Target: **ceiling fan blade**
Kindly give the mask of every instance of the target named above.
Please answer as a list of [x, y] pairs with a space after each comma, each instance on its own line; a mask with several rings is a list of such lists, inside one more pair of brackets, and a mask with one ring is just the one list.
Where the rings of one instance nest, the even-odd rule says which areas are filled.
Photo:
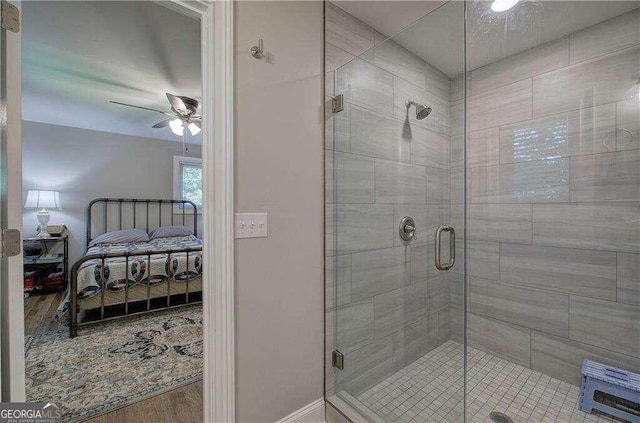
[[175, 119], [168, 119], [161, 121], [154, 125], [153, 126], [152, 128], [161, 128], [169, 126], [169, 122], [170, 122]]
[[155, 109], [145, 107], [141, 106], [137, 106], [129, 104], [114, 101], [110, 101], [110, 103], [116, 104], [128, 107], [136, 108], [155, 112], [163, 114], [169, 116], [175, 116], [174, 114], [167, 112]]
[[183, 114], [187, 114], [188, 110], [185, 104], [181, 98], [177, 96], [170, 94], [171, 93], [166, 93], [166, 95], [173, 109]]

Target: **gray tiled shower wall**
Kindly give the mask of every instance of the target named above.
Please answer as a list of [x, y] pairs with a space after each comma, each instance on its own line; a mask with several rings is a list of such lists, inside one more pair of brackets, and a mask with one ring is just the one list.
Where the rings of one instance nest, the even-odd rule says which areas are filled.
[[[636, 10], [470, 72], [468, 77], [467, 198], [467, 277], [468, 337], [470, 345], [570, 383], [579, 384], [582, 359], [589, 358], [640, 372], [640, 104], [625, 100], [625, 93], [640, 77], [640, 12]], [[451, 335], [453, 340], [462, 341], [462, 277], [458, 266], [450, 275]], [[462, 177], [462, 122], [452, 122], [451, 171], [452, 190]], [[458, 227], [463, 219], [452, 203], [452, 219]], [[457, 92], [451, 108], [461, 108], [462, 92]], [[462, 194], [452, 196], [452, 201], [462, 201]]]
[[[328, 385], [355, 394], [450, 339], [449, 275], [436, 270], [433, 265], [433, 234], [436, 227], [450, 221], [449, 165], [450, 127], [450, 78], [392, 41], [385, 41], [380, 34], [335, 6], [327, 2], [326, 21], [327, 103], [335, 92], [344, 95], [344, 110], [336, 115], [327, 114], [326, 176], [327, 286], [327, 312], [328, 352], [335, 348], [345, 354], [345, 369], [336, 373], [328, 366]], [[418, 229], [415, 239], [408, 245], [398, 237], [398, 223], [407, 214], [415, 219]], [[429, 105], [434, 109], [427, 119], [416, 121], [414, 108], [408, 117], [404, 102], [408, 99]]]
[[[345, 98], [345, 110], [334, 116], [327, 112], [326, 160], [327, 304], [327, 351], [338, 348], [346, 355], [346, 369], [336, 373], [327, 365], [327, 385], [357, 393], [449, 339], [462, 340], [462, 242], [458, 242], [458, 263], [450, 274], [439, 273], [433, 266], [433, 231], [439, 224], [452, 223], [461, 234], [463, 227], [463, 182], [467, 189], [467, 271], [468, 337], [470, 345], [570, 383], [580, 383], [580, 365], [584, 356], [640, 372], [640, 104], [625, 101], [624, 94], [640, 75], [640, 14], [637, 10], [470, 72], [467, 77], [467, 181], [463, 181], [463, 101], [461, 77], [452, 80], [392, 41], [336, 7], [326, 3], [327, 104], [335, 87]], [[397, 224], [404, 215], [413, 215], [419, 228], [417, 238], [407, 247], [397, 237]], [[404, 100], [409, 98], [430, 105], [435, 111], [425, 120], [406, 119]]]

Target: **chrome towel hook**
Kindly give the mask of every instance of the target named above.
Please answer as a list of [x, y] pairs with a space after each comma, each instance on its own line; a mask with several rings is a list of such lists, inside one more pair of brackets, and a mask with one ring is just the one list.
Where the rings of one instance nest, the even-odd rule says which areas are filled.
[[263, 57], [263, 52], [264, 54], [263, 47], [263, 39], [259, 39], [258, 41], [258, 45], [257, 46], [253, 46], [250, 51], [251, 54], [254, 58], [259, 59]]

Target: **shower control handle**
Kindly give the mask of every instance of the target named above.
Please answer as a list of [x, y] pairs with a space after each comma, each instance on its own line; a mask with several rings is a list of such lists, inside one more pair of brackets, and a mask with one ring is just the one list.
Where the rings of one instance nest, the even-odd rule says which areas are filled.
[[[435, 265], [438, 270], [443, 271], [447, 271], [451, 269], [455, 263], [455, 231], [453, 227], [449, 225], [443, 225], [437, 228], [435, 236]], [[441, 244], [442, 232], [448, 232], [450, 236], [450, 258], [448, 262], [442, 265], [441, 256]]]
[[406, 215], [400, 222], [399, 230], [399, 234], [400, 238], [404, 241], [411, 241], [415, 234], [416, 229], [416, 225], [414, 219]]

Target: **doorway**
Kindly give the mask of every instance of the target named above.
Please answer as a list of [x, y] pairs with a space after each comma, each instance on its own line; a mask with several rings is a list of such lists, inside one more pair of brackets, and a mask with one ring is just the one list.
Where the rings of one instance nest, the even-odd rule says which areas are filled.
[[[24, 212], [23, 216], [25, 284], [26, 400], [32, 402], [54, 401], [62, 405], [66, 419], [84, 419], [135, 403], [143, 399], [186, 386], [195, 393], [179, 420], [199, 422], [202, 418], [203, 329], [202, 324], [202, 210], [203, 206], [201, 136], [202, 96], [199, 21], [152, 2], [27, 2], [22, 7], [23, 75], [23, 120], [22, 133]], [[118, 32], [113, 31], [112, 23], [118, 21]]]
[[[215, 83], [221, 93], [229, 92], [230, 75], [231, 61], [229, 55], [221, 55], [219, 60], [213, 61], [215, 50], [212, 40], [217, 40], [221, 37], [218, 49], [227, 50], [231, 42], [228, 36], [231, 8], [230, 6], [216, 5], [217, 13], [215, 19], [213, 11], [214, 5], [207, 3], [200, 3], [196, 2], [187, 6], [182, 6], [163, 3], [171, 9], [196, 18], [196, 24], [203, 36], [202, 57], [206, 59], [203, 72], [207, 75], [212, 75], [214, 67], [219, 67]], [[3, 328], [9, 328], [3, 334], [3, 349], [2, 354], [3, 376], [3, 390], [3, 396], [6, 400], [17, 401], [24, 400], [24, 374], [20, 375], [19, 369], [25, 366], [19, 366], [24, 359], [24, 351], [22, 345], [16, 341], [22, 338], [23, 328], [23, 321], [21, 317], [23, 313], [22, 307], [13, 314], [12, 312], [11, 318], [6, 318], [7, 305], [12, 303], [9, 299], [16, 294], [15, 285], [7, 285], [7, 279], [3, 279], [3, 290]], [[223, 121], [215, 127], [224, 129], [231, 120], [230, 98], [224, 96], [214, 99], [211, 93], [213, 83], [203, 85], [203, 108], [202, 112], [203, 118], [202, 126], [203, 132], [203, 157], [202, 174], [206, 175], [213, 170], [212, 153], [214, 149], [213, 141], [216, 136], [221, 145], [214, 148], [228, 149], [231, 144], [231, 139], [228, 132], [215, 134], [209, 129], [214, 128], [214, 111], [207, 115], [207, 110], [212, 110], [214, 101], [219, 105], [215, 110], [217, 115], [216, 121]], [[20, 126], [16, 118], [20, 114], [15, 104], [20, 104], [19, 98], [14, 95], [19, 92], [20, 84], [12, 84], [20, 79], [20, 72], [14, 71], [21, 68], [14, 59], [20, 56], [20, 34], [6, 37], [8, 48], [3, 53], [3, 65], [8, 64], [9, 72], [3, 72], [3, 79], [9, 78], [12, 82], [7, 91], [9, 97], [14, 96], [8, 103], [8, 128], [2, 127], [8, 131], [8, 136], [3, 140], [10, 150], [20, 146]], [[206, 222], [213, 221], [212, 216], [222, 217], [221, 221], [210, 226], [206, 224], [202, 225], [203, 240], [205, 245], [213, 241], [213, 226], [217, 224], [220, 234], [216, 239], [223, 242], [220, 249], [211, 252], [211, 264], [219, 263], [221, 269], [226, 262], [232, 242], [228, 236], [231, 220], [227, 217], [227, 212], [233, 209], [231, 205], [226, 206], [223, 212], [214, 209], [205, 203], [202, 220]], [[233, 343], [228, 343], [228, 332], [233, 330], [228, 324], [223, 330], [213, 333], [205, 333], [203, 344], [205, 366], [210, 366], [218, 354], [208, 348], [213, 338], [219, 335], [225, 335], [225, 340], [217, 343], [219, 351], [223, 351], [227, 348], [233, 349]], [[226, 415], [233, 412], [233, 407], [229, 408], [227, 403], [229, 398], [233, 398], [232, 390], [223, 400], [216, 400], [215, 404], [211, 406], [211, 401], [205, 398], [204, 405], [206, 416], [219, 413]], [[210, 389], [212, 383], [218, 385], [218, 392], [228, 392], [228, 387], [233, 384], [226, 375], [215, 374], [210, 376], [205, 376], [205, 392]], [[17, 199], [14, 190], [14, 199], [8, 202], [8, 216], [13, 217], [12, 227], [20, 227], [16, 220], [17, 216], [21, 214], [16, 210], [21, 210], [25, 199]], [[214, 274], [203, 271], [203, 279], [210, 280], [212, 283], [203, 283], [202, 296], [212, 299], [211, 293], [216, 285]], [[17, 264], [14, 259], [13, 265], [9, 262], [8, 269], [14, 273], [14, 280], [20, 280], [20, 301], [14, 301], [12, 305], [22, 304], [23, 279], [21, 274], [19, 278], [15, 277], [15, 269], [19, 269], [22, 274], [22, 260]], [[218, 280], [224, 280], [223, 287], [220, 293], [225, 294], [228, 286], [232, 286], [233, 280], [233, 275], [229, 275], [225, 270], [219, 270], [218, 275], [225, 275]], [[222, 182], [222, 187], [216, 191], [216, 195], [222, 195], [224, 199], [231, 185], [231, 180], [219, 177], [216, 181]], [[203, 321], [211, 322], [211, 327], [214, 327], [211, 310], [207, 301], [204, 301]], [[191, 278], [191, 270], [188, 265], [186, 269], [181, 269], [181, 264], [177, 262], [177, 269], [173, 263], [172, 273], [187, 275], [187, 279]], [[9, 191], [19, 185], [19, 177], [9, 169]], [[216, 167], [224, 172], [228, 172], [231, 167], [231, 161], [223, 158]], [[212, 178], [203, 177], [202, 192], [209, 192], [213, 186]], [[126, 298], [130, 283], [127, 276], [133, 276], [133, 272], [125, 272], [124, 279], [124, 289]], [[138, 220], [140, 211], [133, 206], [133, 210], [128, 212], [122, 211], [122, 218], [128, 213], [138, 214]], [[223, 295], [218, 297], [218, 301], [222, 301], [225, 305], [229, 298]], [[9, 151], [8, 157], [15, 159], [20, 155]], [[46, 250], [44, 254], [64, 255], [65, 254]], [[204, 195], [204, 202], [212, 202], [213, 198]], [[216, 23], [217, 32], [213, 32], [214, 20], [220, 21]], [[190, 263], [190, 261], [198, 261], [193, 256], [185, 260]], [[94, 239], [87, 230], [87, 239]], [[59, 193], [54, 193], [54, 197], [63, 198]], [[169, 211], [167, 215], [175, 215], [174, 211]], [[33, 191], [57, 191], [55, 190], [37, 190]], [[7, 336], [8, 333], [14, 333], [15, 336]], [[13, 164], [21, 162], [14, 159]], [[226, 409], [222, 410], [220, 405], [224, 405]], [[4, 59], [8, 53], [8, 61]], [[50, 272], [47, 277], [54, 273], [59, 272]], [[233, 368], [232, 360], [229, 368]], [[5, 33], [3, 29], [2, 34], [4, 39]], [[56, 228], [51, 228], [54, 234]], [[194, 268], [197, 268], [197, 263], [194, 263]], [[160, 226], [166, 226], [167, 220], [165, 220], [165, 224]], [[166, 290], [171, 294], [173, 290]], [[101, 310], [100, 317], [104, 317]], [[186, 214], [183, 208], [182, 215]], [[80, 328], [79, 338], [82, 334]], [[206, 143], [211, 142], [211, 147]], [[150, 283], [154, 282], [153, 276]], [[219, 360], [226, 363], [225, 359]], [[22, 6], [18, 2], [18, 8]], [[158, 220], [164, 219], [158, 216]], [[136, 271], [140, 271], [140, 265]], [[69, 270], [73, 275], [73, 269]], [[16, 331], [18, 325], [20, 330]], [[128, 198], [118, 198], [122, 200]], [[134, 216], [133, 221], [137, 221]], [[167, 297], [167, 302], [171, 301]]]

